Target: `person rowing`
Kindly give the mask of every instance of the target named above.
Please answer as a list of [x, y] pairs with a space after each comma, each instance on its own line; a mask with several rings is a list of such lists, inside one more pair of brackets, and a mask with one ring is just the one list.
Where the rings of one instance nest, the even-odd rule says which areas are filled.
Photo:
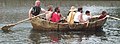
[[107, 16], [107, 12], [106, 11], [102, 11], [101, 15], [97, 18], [100, 19], [101, 19]]
[[61, 17], [64, 18], [64, 17], [60, 12], [60, 8], [58, 7], [57, 6], [51, 16], [51, 21], [54, 22], [58, 23], [62, 21], [61, 18]]
[[67, 18], [67, 21], [71, 30], [72, 29], [74, 28], [74, 17], [76, 13], [77, 9], [73, 6], [72, 6], [69, 11]]
[[59, 13], [60, 9], [59, 7], [56, 7], [54, 11], [51, 16], [51, 21], [54, 22], [59, 22], [60, 21], [60, 17], [58, 13]]
[[74, 23], [79, 23], [83, 21], [82, 17], [83, 13], [82, 15], [83, 11], [82, 8], [78, 8], [78, 9], [74, 17]]
[[85, 14], [87, 14], [82, 16], [83, 20], [82, 23], [84, 23], [86, 27], [88, 27], [89, 21], [92, 17], [93, 18], [90, 13], [91, 12], [87, 10], [85, 13]]
[[73, 5], [69, 11], [67, 18], [67, 22], [71, 25], [74, 24], [74, 17], [76, 13], [76, 9], [77, 10]]
[[30, 8], [32, 9], [29, 10], [29, 17], [31, 20], [32, 16], [36, 16], [40, 14], [42, 12], [44, 12], [45, 14], [46, 10], [40, 7], [41, 2], [38, 0], [35, 1], [35, 6]]

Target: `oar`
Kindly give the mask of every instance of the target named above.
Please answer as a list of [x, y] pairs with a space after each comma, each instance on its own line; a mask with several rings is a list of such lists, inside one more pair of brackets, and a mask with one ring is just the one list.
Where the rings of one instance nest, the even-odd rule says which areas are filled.
[[[23, 22], [31, 19], [31, 18], [28, 18], [23, 20], [16, 22], [18, 23], [9, 24], [2, 27], [0, 28], [4, 31], [9, 31], [11, 29], [8, 29], [14, 26]], [[43, 14], [40, 14], [36, 16], [32, 17], [32, 18], [36, 18], [37, 17], [45, 14], [46, 13], [41, 13]]]
[[111, 16], [107, 15], [107, 17], [114, 18], [112, 19], [120, 20], [120, 18], [118, 18]]

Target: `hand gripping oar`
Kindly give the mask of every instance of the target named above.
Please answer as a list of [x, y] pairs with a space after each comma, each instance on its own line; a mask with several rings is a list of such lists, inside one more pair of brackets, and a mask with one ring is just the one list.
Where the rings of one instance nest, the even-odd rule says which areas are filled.
[[107, 15], [107, 17], [114, 18], [112, 19], [120, 20], [120, 18], [118, 18], [111, 16]]
[[[120, 18], [114, 17], [109, 15], [105, 16], [113, 19], [120, 20]], [[95, 17], [99, 17], [101, 15], [94, 15], [96, 16], [92, 16]]]
[[[9, 31], [9, 27], [10, 28], [18, 24], [31, 19], [31, 18], [28, 18], [23, 20], [16, 22], [18, 23], [9, 24], [2, 27], [0, 28], [4, 31]], [[45, 14], [46, 13], [41, 13], [43, 14], [40, 14], [36, 16], [32, 17], [32, 18], [36, 18], [37, 17]]]

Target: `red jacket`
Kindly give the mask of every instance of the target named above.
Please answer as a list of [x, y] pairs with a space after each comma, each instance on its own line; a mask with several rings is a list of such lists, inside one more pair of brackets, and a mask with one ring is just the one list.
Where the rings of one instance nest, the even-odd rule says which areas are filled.
[[59, 13], [54, 12], [52, 15], [51, 21], [54, 22], [59, 22], [60, 20], [60, 15], [57, 14]]

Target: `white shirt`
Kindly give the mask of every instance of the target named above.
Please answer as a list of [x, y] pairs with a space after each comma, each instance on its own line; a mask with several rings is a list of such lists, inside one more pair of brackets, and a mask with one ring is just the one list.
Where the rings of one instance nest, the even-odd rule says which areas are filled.
[[76, 12], [75, 17], [74, 15], [74, 20], [75, 22], [79, 22], [79, 16], [83, 14], [80, 12]]
[[89, 20], [91, 17], [87, 15], [83, 15], [82, 17], [84, 21], [89, 21]]

